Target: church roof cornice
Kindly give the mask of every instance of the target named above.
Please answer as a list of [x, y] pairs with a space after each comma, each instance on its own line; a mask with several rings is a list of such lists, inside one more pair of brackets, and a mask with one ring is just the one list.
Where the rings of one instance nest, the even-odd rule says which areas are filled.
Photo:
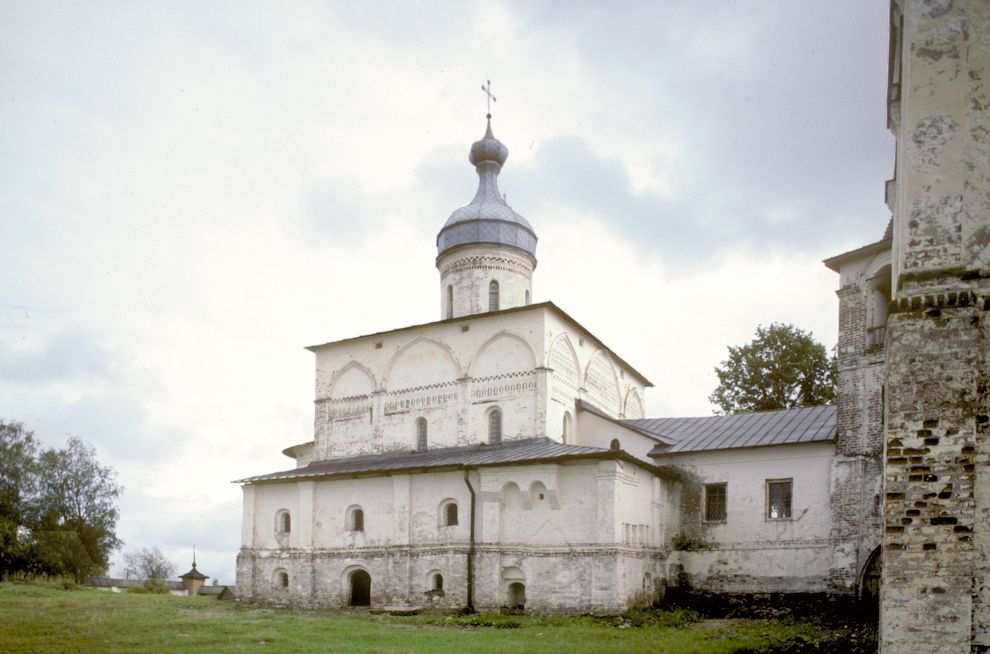
[[597, 346], [606, 351], [618, 363], [631, 373], [646, 387], [654, 387], [653, 383], [625, 360], [617, 354], [580, 323], [551, 301], [538, 303], [496, 311], [475, 314], [372, 333], [309, 346], [304, 348], [315, 353], [323, 349], [346, 344], [351, 344], [406, 332], [422, 330], [445, 325], [487, 320], [511, 314], [542, 310], [551, 311], [560, 318], [576, 327], [590, 338]]
[[845, 264], [850, 261], [876, 255], [892, 248], [892, 237], [888, 236], [878, 241], [834, 256], [823, 260], [824, 265], [835, 272], [840, 272], [840, 268]]
[[364, 477], [392, 474], [413, 474], [516, 465], [556, 464], [589, 460], [617, 460], [634, 464], [661, 477], [670, 476], [668, 471], [632, 456], [624, 451], [563, 444], [546, 437], [538, 437], [505, 441], [498, 445], [479, 444], [433, 449], [421, 452], [407, 451], [355, 456], [312, 463], [303, 467], [236, 480], [232, 483], [247, 484], [278, 483], [290, 481]]

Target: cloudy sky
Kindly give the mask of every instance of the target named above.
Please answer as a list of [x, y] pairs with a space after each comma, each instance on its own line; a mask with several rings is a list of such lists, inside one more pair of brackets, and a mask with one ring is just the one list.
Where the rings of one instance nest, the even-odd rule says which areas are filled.
[[555, 301], [656, 383], [646, 401], [649, 416], [708, 415], [715, 367], [731, 345], [749, 341], [759, 323], [792, 322], [831, 347], [836, 339], [836, 278], [820, 260], [880, 238], [887, 221], [882, 184], [892, 173], [893, 143], [884, 126], [888, 4], [881, 0], [672, 0], [622, 3], [489, 0], [482, 2], [35, 2], [9, 0], [0, 4], [0, 419], [24, 421], [46, 445], [61, 445], [70, 433], [92, 443], [126, 486], [119, 529], [126, 550], [159, 545], [183, 572], [196, 542], [202, 571], [232, 584], [239, 538], [240, 490], [230, 480], [292, 466], [280, 450], [312, 437], [313, 357], [303, 346], [440, 318], [439, 278], [434, 265], [436, 233], [451, 212], [472, 199], [477, 179], [465, 156], [484, 130], [484, 79], [493, 80], [493, 131], [511, 150], [499, 184], [513, 207], [532, 222], [540, 238], [533, 299]]

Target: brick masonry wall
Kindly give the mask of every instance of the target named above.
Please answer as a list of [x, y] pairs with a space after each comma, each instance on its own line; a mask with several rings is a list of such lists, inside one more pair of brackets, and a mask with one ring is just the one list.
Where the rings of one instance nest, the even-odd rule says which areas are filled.
[[839, 339], [837, 349], [838, 364], [836, 452], [831, 471], [832, 555], [827, 585], [831, 593], [855, 593], [861, 572], [871, 552], [879, 545], [881, 530], [880, 504], [881, 482], [881, 460], [883, 425], [883, 349], [871, 349], [867, 337], [867, 304], [871, 288], [865, 272], [870, 268], [861, 266], [854, 283], [849, 283], [839, 290]]
[[[968, 649], [973, 631], [986, 629], [986, 615], [972, 622], [974, 573], [982, 579], [987, 569], [977, 570], [974, 554], [974, 529], [986, 533], [987, 487], [976, 488], [974, 472], [977, 462], [987, 463], [990, 452], [986, 439], [985, 399], [987, 384], [987, 329], [985, 313], [980, 307], [970, 306], [898, 313], [891, 317], [888, 338], [895, 356], [888, 361], [888, 429], [885, 476], [883, 596], [883, 631], [885, 647], [893, 651], [933, 651], [960, 652]], [[938, 646], [929, 640], [938, 632]]]
[[888, 323], [883, 569], [881, 589], [881, 650], [885, 652], [990, 652], [987, 541], [990, 494], [986, 478], [990, 452], [987, 436], [990, 348], [987, 319], [990, 302], [990, 120], [985, 83], [990, 62], [990, 5], [984, 0], [893, 0], [889, 118], [897, 140], [897, 161], [890, 195], [894, 219], [895, 312]]

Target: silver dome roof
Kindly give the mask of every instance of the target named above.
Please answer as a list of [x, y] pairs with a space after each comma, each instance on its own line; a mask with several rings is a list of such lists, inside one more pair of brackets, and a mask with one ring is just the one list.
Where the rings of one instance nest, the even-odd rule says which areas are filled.
[[468, 160], [476, 167], [479, 178], [479, 187], [471, 203], [454, 211], [437, 236], [438, 257], [457, 247], [476, 244], [492, 244], [509, 246], [522, 251], [535, 260], [537, 237], [530, 223], [506, 204], [497, 186], [497, 177], [508, 155], [507, 147], [492, 135], [490, 115], [485, 137], [472, 145]]

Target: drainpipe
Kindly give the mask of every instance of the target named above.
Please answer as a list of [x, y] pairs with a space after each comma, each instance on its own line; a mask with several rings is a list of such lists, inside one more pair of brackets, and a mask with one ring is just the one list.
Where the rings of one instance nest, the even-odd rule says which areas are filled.
[[476, 504], [476, 493], [469, 479], [470, 468], [465, 468], [464, 473], [464, 480], [469, 490], [471, 496], [470, 509], [470, 522], [469, 545], [467, 556], [467, 604], [466, 608], [469, 613], [474, 613], [474, 566], [475, 544]]

